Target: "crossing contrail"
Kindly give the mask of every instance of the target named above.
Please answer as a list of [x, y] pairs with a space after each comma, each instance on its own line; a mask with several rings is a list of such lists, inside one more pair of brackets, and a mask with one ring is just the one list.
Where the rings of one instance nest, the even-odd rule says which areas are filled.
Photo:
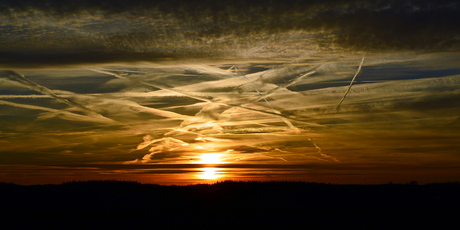
[[[281, 112], [275, 109], [271, 104], [266, 98], [267, 95], [262, 95], [260, 91], [256, 88], [255, 89], [259, 97], [257, 98], [260, 98], [261, 97], [272, 110], [274, 113], [282, 115], [281, 114]], [[289, 128], [297, 132], [300, 132], [298, 128], [292, 124], [289, 120], [284, 117], [281, 117], [281, 118], [285, 124], [286, 123], [289, 127]], [[239, 74], [243, 76], [243, 77], [249, 81], [250, 79], [247, 78], [240, 70], [235, 64], [234, 66], [235, 68]]]
[[15, 107], [28, 109], [45, 111], [60, 115], [64, 115], [74, 120], [86, 121], [102, 123], [108, 123], [112, 124], [113, 122], [114, 121], [107, 119], [103, 119], [106, 117], [93, 117], [74, 113], [63, 110], [49, 108], [40, 106], [24, 104], [17, 103], [1, 100], [0, 101], [0, 105], [5, 105]]
[[112, 121], [115, 121], [102, 115], [82, 105], [57, 95], [51, 90], [28, 79], [24, 76], [14, 71], [10, 70], [6, 70], [4, 71], [10, 80], [16, 81], [20, 83], [26, 87], [30, 89], [49, 96], [61, 102], [79, 109], [83, 111], [89, 116], [96, 118], [100, 118]]
[[[118, 73], [114, 71], [107, 70], [100, 68], [96, 69], [92, 68], [86, 68], [96, 72], [103, 73], [117, 77], [117, 78], [128, 79], [141, 84], [157, 88], [163, 90], [180, 94], [181, 95], [198, 100], [210, 103], [224, 105], [224, 106], [235, 107], [266, 115], [270, 115], [287, 119], [301, 122], [305, 124], [308, 124], [312, 126], [323, 126], [318, 124], [298, 120], [294, 118], [288, 117], [280, 113], [261, 110], [248, 107], [244, 106], [245, 104], [249, 104], [263, 99], [267, 94], [262, 95], [257, 98], [246, 103], [240, 104], [234, 104], [228, 103], [224, 101], [217, 101], [190, 93], [179, 90], [161, 85], [143, 81], [142, 80], [132, 79], [128, 77], [123, 76]], [[268, 95], [271, 95], [281, 88], [285, 88], [294, 83], [295, 80], [292, 80], [286, 85], [281, 86], [269, 91]], [[305, 76], [309, 75], [314, 72], [311, 71], [295, 79], [299, 79]], [[313, 68], [314, 70], [320, 66], [317, 66]]]

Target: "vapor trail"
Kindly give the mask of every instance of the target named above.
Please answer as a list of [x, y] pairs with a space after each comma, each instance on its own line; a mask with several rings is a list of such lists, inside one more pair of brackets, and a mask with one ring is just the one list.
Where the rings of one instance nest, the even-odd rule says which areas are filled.
[[[231, 107], [235, 107], [240, 108], [258, 113], [280, 117], [286, 118], [288, 119], [297, 121], [314, 126], [323, 126], [318, 124], [302, 121], [288, 117], [282, 114], [274, 113], [266, 111], [251, 108], [236, 104], [232, 104], [221, 101], [216, 101], [206, 98], [190, 94], [186, 92], [184, 92], [180, 90], [172, 89], [168, 87], [150, 83], [139, 80], [137, 80], [137, 84], [138, 83], [149, 86], [176, 93], [183, 95], [187, 97], [206, 102], [210, 103], [219, 104]], [[112, 72], [108, 70], [88, 68], [86, 69], [92, 70], [96, 72], [108, 74], [122, 79], [128, 79], [132, 81], [136, 82], [135, 80], [130, 78], [119, 75], [118, 73]], [[262, 98], [258, 99], [261, 100]], [[244, 103], [247, 104], [249, 103]]]
[[[266, 96], [262, 96], [262, 95], [258, 89], [256, 87], [255, 90], [260, 98], [261, 96], [262, 98], [266, 103], [272, 110], [274, 113], [282, 115], [281, 114], [281, 112], [273, 108], [273, 107], [270, 102], [266, 99]], [[298, 128], [293, 125], [289, 120], [284, 117], [281, 117], [281, 118], [291, 129], [297, 131], [295, 132], [300, 132]], [[234, 66], [235, 68], [238, 73], [243, 76], [243, 77], [249, 81], [250, 79], [245, 76], [235, 64]]]
[[1, 100], [0, 99], [0, 104], [2, 105], [6, 105], [21, 108], [36, 110], [39, 110], [51, 112], [58, 114], [62, 114], [67, 115], [67, 116], [76, 118], [76, 120], [87, 121], [103, 123], [114, 123], [110, 120], [106, 119], [102, 119], [102, 117], [98, 117], [98, 118], [77, 114], [70, 112], [62, 110], [54, 109], [46, 107], [31, 105], [26, 104], [22, 104]]
[[290, 86], [297, 82], [299, 80], [316, 72], [315, 70], [321, 66], [322, 65], [318, 65], [310, 69], [310, 71], [302, 75], [299, 75], [299, 76], [292, 79], [286, 83], [279, 86], [270, 90], [266, 93], [262, 95], [259, 96], [259, 97], [252, 100], [251, 99], [251, 103], [254, 102], [256, 102], [269, 96], [274, 94], [278, 91], [282, 89], [285, 89]]
[[190, 116], [179, 114], [174, 112], [157, 109], [143, 106], [137, 103], [132, 101], [118, 100], [106, 100], [110, 103], [122, 105], [134, 110], [138, 112], [144, 112], [153, 114], [159, 116], [175, 119], [181, 119], [183, 120], [191, 118]]
[[313, 142], [313, 144], [318, 151], [318, 152], [322, 157], [331, 159], [336, 162], [340, 162], [339, 160], [334, 157], [327, 154], [322, 153], [322, 149], [314, 142], [310, 139], [312, 138], [308, 138], [308, 139], [312, 144]]
[[352, 86], [356, 78], [360, 72], [365, 58], [365, 53], [362, 58], [361, 62], [357, 70], [357, 71], [352, 79], [348, 88], [341, 100], [338, 104], [335, 109], [337, 113], [339, 111], [341, 103], [344, 101]]
[[253, 103], [258, 101], [262, 99], [266, 102], [274, 112], [276, 114], [280, 115], [282, 120], [292, 129], [297, 131], [298, 133], [298, 128], [293, 125], [287, 118], [282, 115], [280, 111], [274, 109], [271, 105], [267, 100], [266, 97], [267, 97], [274, 94], [281, 89], [284, 89], [290, 86], [295, 83], [299, 80], [314, 73], [316, 69], [320, 67], [322, 65], [318, 65], [316, 66], [309, 70], [311, 71], [299, 76], [292, 79], [286, 83], [279, 86], [271, 90], [264, 94], [261, 94], [256, 88], [256, 90], [259, 95], [260, 96], [256, 98], [245, 104]]
[[211, 100], [196, 96], [182, 91], [176, 90], [172, 88], [167, 87], [156, 84], [151, 83], [140, 80], [135, 80], [135, 79], [123, 76], [117, 73], [117, 71], [113, 71], [105, 70], [101, 68], [96, 69], [94, 68], [88, 68], [86, 69], [92, 70], [96, 72], [102, 73], [114, 76], [121, 79], [127, 79], [137, 83], [168, 91], [181, 94], [191, 98], [199, 100], [208, 102], [212, 102]]
[[87, 113], [90, 117], [100, 118], [112, 121], [115, 121], [102, 115], [80, 104], [71, 101], [67, 99], [57, 95], [51, 90], [32, 81], [28, 79], [24, 76], [14, 71], [10, 70], [9, 70], [8, 70], [2, 72], [5, 72], [10, 80], [18, 81], [19, 82], [25, 86], [30, 89], [49, 96], [68, 105], [72, 106], [81, 110]]
[[35, 99], [40, 98], [48, 98], [51, 96], [47, 95], [0, 95], [0, 99], [8, 99], [25, 98]]

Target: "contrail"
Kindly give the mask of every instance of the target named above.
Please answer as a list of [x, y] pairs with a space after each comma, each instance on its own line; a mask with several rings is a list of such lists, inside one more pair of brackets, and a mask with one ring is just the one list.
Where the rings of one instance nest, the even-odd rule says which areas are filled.
[[152, 108], [144, 106], [132, 101], [116, 100], [111, 99], [113, 100], [106, 100], [110, 103], [122, 105], [134, 110], [138, 112], [143, 112], [150, 113], [155, 115], [174, 119], [178, 119], [183, 120], [191, 118], [190, 116], [184, 115], [169, 111]]
[[[234, 69], [238, 72], [239, 75], [243, 76], [246, 80], [250, 81], [250, 79], [246, 77], [246, 75], [241, 72], [239, 68], [235, 65], [233, 65]], [[263, 98], [263, 99], [266, 103], [275, 113], [280, 114], [281, 114], [280, 112], [275, 110], [272, 106], [270, 102], [264, 97]], [[261, 96], [261, 95], [260, 91], [256, 88], [254, 88], [258, 95]], [[288, 122], [290, 123], [289, 120]], [[253, 81], [252, 83], [254, 83]], [[291, 125], [292, 127], [292, 124]]]
[[49, 89], [34, 82], [28, 79], [14, 71], [8, 70], [2, 72], [5, 72], [9, 77], [9, 79], [17, 81], [21, 83], [30, 89], [50, 96], [64, 103], [78, 108], [85, 111], [94, 113], [92, 110], [82, 105], [73, 102], [59, 96], [54, 93]]
[[357, 70], [357, 71], [352, 79], [348, 88], [341, 100], [338, 104], [335, 109], [337, 113], [339, 111], [341, 103], [344, 101], [352, 86], [356, 78], [360, 72], [362, 68], [363, 63], [365, 58], [365, 53], [362, 58], [361, 62]]
[[[273, 108], [273, 107], [269, 101], [267, 100], [265, 94], [264, 97], [256, 87], [255, 90], [260, 98], [261, 96], [262, 98], [266, 103], [272, 110], [274, 113], [282, 115], [281, 114], [281, 112]], [[293, 130], [297, 132], [300, 132], [298, 128], [293, 125], [289, 120], [284, 117], [281, 117], [282, 120]], [[249, 81], [250, 79], [245, 76], [236, 65], [234, 65], [237, 72], [241, 75], [246, 79]], [[253, 81], [252, 83], [254, 83]]]
[[164, 90], [172, 92], [181, 94], [191, 98], [199, 100], [208, 102], [212, 102], [211, 100], [193, 95], [192, 95], [188, 93], [177, 90], [156, 84], [151, 83], [140, 80], [137, 80], [127, 77], [121, 75], [115, 71], [105, 70], [101, 68], [96, 69], [94, 68], [86, 68], [89, 70], [114, 76], [121, 79], [126, 79], [145, 85]]
[[46, 107], [31, 105], [26, 104], [22, 104], [1, 100], [0, 99], [0, 104], [2, 105], [6, 105], [21, 108], [36, 110], [40, 110], [44, 111], [53, 112], [57, 114], [64, 114], [70, 117], [73, 117], [78, 120], [83, 121], [88, 121], [104, 123], [113, 123], [113, 121], [106, 119], [102, 119], [102, 117], [92, 117], [84, 115], [77, 114], [70, 112], [62, 110], [54, 109]]
[[26, 98], [34, 99], [41, 98], [50, 98], [50, 96], [48, 95], [0, 95], [0, 99], [9, 99]]
[[164, 142], [163, 146], [179, 145], [184, 146], [189, 144], [185, 142], [178, 139], [173, 138], [169, 137], [159, 138], [160, 139], [149, 140], [148, 137], [144, 137], [145, 139], [143, 143], [139, 144], [136, 150], [140, 150], [145, 148], [155, 143], [160, 142]]
[[[286, 83], [279, 86], [271, 90], [264, 94], [261, 94], [256, 88], [257, 94], [258, 92], [259, 97], [256, 98], [247, 103], [243, 103], [246, 104], [253, 103], [258, 101], [262, 99], [265, 101], [274, 112], [276, 114], [280, 115], [282, 120], [287, 124], [290, 128], [299, 132], [299, 129], [292, 124], [288, 119], [281, 114], [281, 112], [273, 108], [266, 98], [267, 97], [274, 94], [281, 89], [284, 89], [290, 86], [302, 78], [310, 75], [314, 73], [316, 69], [320, 67], [322, 65], [318, 65], [310, 69], [310, 71], [293, 79], [292, 79]], [[239, 72], [241, 73], [237, 67], [235, 67], [238, 71]], [[245, 75], [243, 75], [246, 79]]]
[[340, 162], [339, 160], [334, 157], [327, 154], [322, 153], [322, 149], [314, 142], [313, 142], [311, 138], [308, 138], [308, 142], [309, 140], [315, 147], [318, 151], [318, 152], [320, 155], [322, 157], [331, 159], [336, 162]]
[[101, 118], [113, 121], [115, 121], [102, 115], [80, 104], [71, 101], [67, 99], [57, 95], [51, 90], [32, 81], [28, 79], [24, 76], [14, 71], [10, 70], [8, 70], [2, 71], [7, 74], [7, 75], [10, 80], [17, 81], [21, 83], [25, 86], [30, 89], [49, 96], [68, 105], [72, 106], [86, 112], [89, 116], [97, 118]]
[[[139, 112], [145, 112], [153, 114], [159, 116], [175, 119], [187, 119], [192, 118], [189, 116], [180, 114], [164, 110], [157, 109], [140, 105], [132, 101], [119, 100], [113, 99], [103, 99], [106, 101], [113, 104], [122, 105], [130, 108]], [[0, 99], [7, 99], [28, 98], [32, 99], [43, 98], [51, 98], [51, 96], [47, 95], [0, 95]], [[87, 94], [84, 96], [92, 96], [92, 94]], [[68, 95], [66, 96], [70, 96], [72, 95]], [[62, 98], [62, 93], [61, 96]], [[29, 105], [32, 106], [34, 105]]]
[[315, 73], [316, 72], [315, 70], [321, 66], [319, 65], [313, 68], [308, 72], [293, 79], [292, 79], [286, 83], [279, 86], [270, 90], [266, 93], [262, 95], [261, 94], [258, 98], [251, 100], [251, 104], [252, 102], [256, 102], [269, 96], [274, 94], [278, 91], [282, 89], [284, 89], [290, 86], [295, 83], [302, 78], [303, 78], [310, 75]]
[[[293, 118], [287, 117], [285, 115], [256, 109], [251, 108], [236, 104], [232, 104], [221, 101], [214, 101], [214, 100], [198, 96], [185, 92], [156, 84], [154, 84], [138, 80], [138, 83], [168, 91], [176, 93], [198, 100], [206, 102], [211, 103], [219, 104], [231, 107], [236, 107], [255, 112], [263, 114], [269, 115], [286, 118], [288, 119], [297, 121], [314, 126], [323, 126], [318, 124], [317, 124], [298, 120]], [[134, 81], [136, 80], [129, 78], [122, 76], [117, 73], [112, 72], [108, 70], [87, 68], [87, 69], [102, 73], [108, 74], [116, 77], [119, 78], [126, 79], [124, 78]], [[258, 99], [261, 100], [262, 98]]]

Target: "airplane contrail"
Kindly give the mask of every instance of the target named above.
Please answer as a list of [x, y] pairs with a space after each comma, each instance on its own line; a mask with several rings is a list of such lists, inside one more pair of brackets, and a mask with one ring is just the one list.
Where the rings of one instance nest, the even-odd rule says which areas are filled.
[[110, 120], [104, 119], [101, 117], [92, 117], [84, 115], [74, 113], [62, 110], [39, 106], [33, 105], [23, 104], [0, 100], [0, 104], [2, 105], [6, 105], [21, 108], [36, 110], [39, 110], [51, 112], [58, 114], [64, 114], [70, 117], [74, 117], [75, 119], [83, 121], [87, 121], [103, 123], [114, 123]]
[[352, 79], [348, 88], [341, 100], [335, 108], [336, 112], [338, 112], [340, 108], [340, 106], [345, 99], [351, 88], [356, 78], [360, 72], [362, 68], [363, 63], [365, 58], [365, 53], [362, 58], [361, 62], [353, 78]]
[[[217, 101], [199, 96], [194, 95], [183, 91], [156, 84], [151, 83], [140, 80], [137, 80], [138, 83], [149, 86], [183, 95], [187, 97], [206, 102], [210, 103], [219, 104], [231, 107], [236, 107], [262, 114], [269, 115], [286, 118], [288, 119], [297, 121], [314, 126], [323, 126], [318, 124], [302, 121], [289, 117], [285, 116], [285, 115], [267, 111], [250, 108], [240, 104], [231, 104], [224, 101]], [[118, 78], [124, 79], [128, 79], [134, 81], [136, 80], [123, 76], [119, 74], [115, 71], [113, 72], [109, 70], [105, 70], [101, 68], [96, 69], [92, 68], [86, 68], [92, 70], [96, 72], [103, 73], [114, 76]], [[306, 73], [308, 74], [301, 75], [301, 77], [308, 75], [313, 73]], [[252, 101], [244, 104], [253, 103]], [[276, 90], [270, 93], [273, 94]], [[262, 97], [257, 100], [257, 101], [262, 99]]]
[[312, 140], [311, 138], [308, 138], [308, 142], [309, 140], [315, 147], [318, 151], [318, 152], [320, 155], [322, 157], [331, 159], [336, 162], [341, 162], [338, 159], [330, 155], [326, 154], [323, 153], [321, 148], [313, 141]]
[[[261, 96], [262, 98], [266, 103], [272, 110], [274, 113], [282, 115], [281, 114], [281, 112], [273, 108], [273, 107], [269, 101], [267, 100], [265, 95], [262, 95], [260, 91], [256, 88], [255, 89], [255, 90], [260, 98]], [[286, 123], [289, 127], [289, 128], [297, 132], [300, 132], [298, 128], [292, 124], [289, 120], [284, 117], [281, 117], [281, 118], [285, 124]], [[241, 75], [246, 79], [249, 81], [250, 79], [247, 78], [240, 70], [236, 65], [234, 65], [237, 72]]]
[[266, 93], [259, 96], [259, 97], [252, 100], [248, 103], [256, 102], [269, 96], [274, 94], [278, 91], [282, 89], [284, 89], [290, 86], [295, 83], [302, 78], [303, 78], [312, 74], [314, 74], [316, 69], [320, 67], [320, 65], [318, 65], [311, 69], [310, 70], [310, 71], [293, 79], [292, 79], [286, 83], [279, 86], [270, 90]]
[[6, 70], [1, 72], [7, 73], [6, 74], [10, 80], [16, 81], [22, 84], [28, 88], [43, 94], [48, 95], [53, 98], [68, 105], [72, 106], [81, 110], [87, 113], [87, 115], [91, 116], [91, 117], [107, 119], [108, 120], [113, 121], [115, 121], [102, 115], [80, 104], [74, 102], [55, 94], [53, 91], [28, 79], [24, 76], [14, 71], [10, 70]]
[[26, 98], [34, 99], [41, 98], [48, 98], [51, 96], [47, 95], [0, 95], [0, 99], [9, 99]]

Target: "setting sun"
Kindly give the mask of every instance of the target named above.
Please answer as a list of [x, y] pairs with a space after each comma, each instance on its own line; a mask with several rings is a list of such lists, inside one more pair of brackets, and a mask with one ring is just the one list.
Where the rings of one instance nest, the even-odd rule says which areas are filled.
[[204, 164], [218, 164], [223, 163], [221, 157], [224, 155], [221, 153], [205, 153], [198, 157], [199, 158], [199, 162], [198, 160], [197, 163]]
[[218, 178], [223, 177], [223, 175], [220, 171], [222, 170], [218, 168], [203, 168], [199, 170], [201, 170], [197, 175], [198, 178], [202, 179], [213, 180]]

